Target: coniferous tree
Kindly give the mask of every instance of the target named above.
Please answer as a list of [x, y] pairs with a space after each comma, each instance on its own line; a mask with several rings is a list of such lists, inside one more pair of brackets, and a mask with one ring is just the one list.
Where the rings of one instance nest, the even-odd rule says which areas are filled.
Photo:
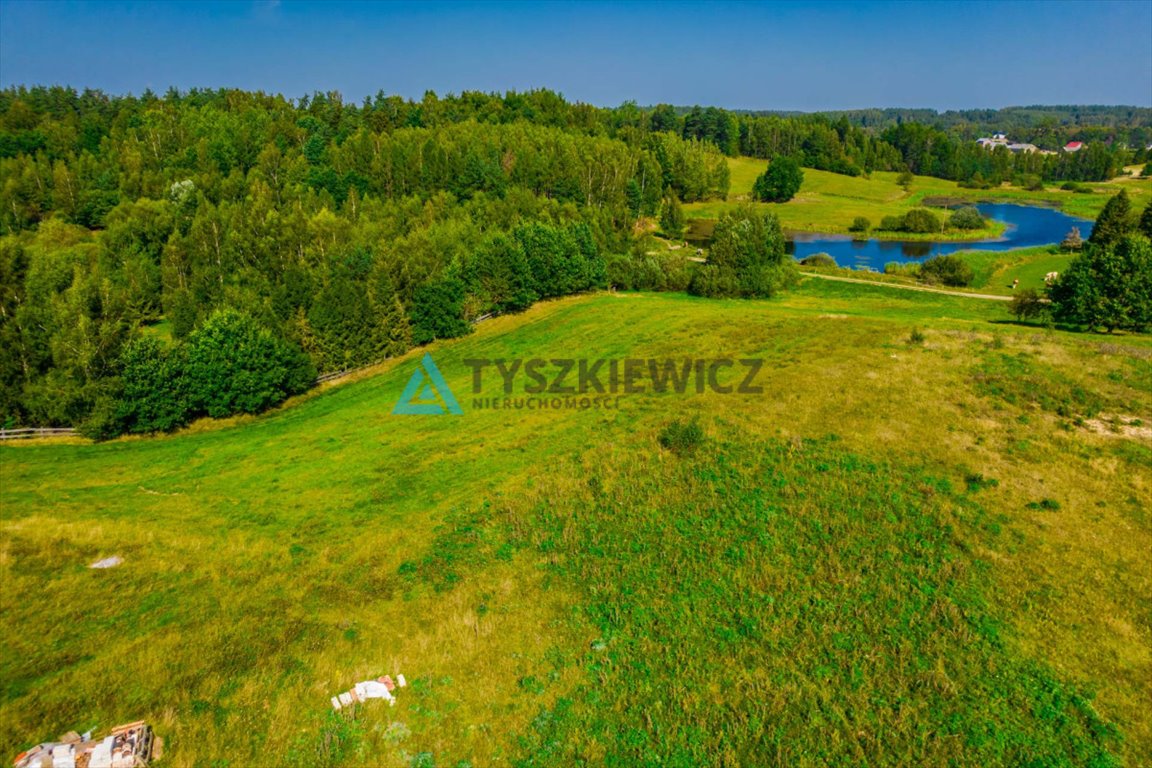
[[1115, 244], [1132, 231], [1133, 225], [1130, 200], [1126, 190], [1122, 190], [1108, 201], [1097, 218], [1092, 233], [1087, 242], [1093, 246], [1110, 246]]
[[1139, 220], [1138, 229], [1144, 236], [1152, 240], [1152, 202], [1143, 209], [1143, 212]]
[[1139, 235], [1128, 235], [1118, 242], [1088, 246], [1049, 289], [1054, 319], [1094, 330], [1102, 328], [1110, 332], [1117, 329], [1141, 331], [1152, 326], [1152, 242]]

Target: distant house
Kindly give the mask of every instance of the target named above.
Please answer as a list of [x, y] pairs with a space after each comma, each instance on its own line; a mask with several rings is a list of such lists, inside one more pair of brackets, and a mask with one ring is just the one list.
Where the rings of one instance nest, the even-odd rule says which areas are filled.
[[1035, 145], [1028, 143], [1013, 143], [1006, 146], [1012, 153], [1032, 153], [1037, 151], [1037, 147]]
[[996, 133], [990, 138], [985, 137], [977, 139], [977, 144], [985, 149], [991, 150], [998, 146], [1008, 146], [1008, 139], [1005, 133]]
[[1066, 144], [1063, 148], [1064, 151], [1069, 152], [1076, 152], [1083, 148], [1084, 145], [1083, 142], [1077, 141], [1071, 141]]

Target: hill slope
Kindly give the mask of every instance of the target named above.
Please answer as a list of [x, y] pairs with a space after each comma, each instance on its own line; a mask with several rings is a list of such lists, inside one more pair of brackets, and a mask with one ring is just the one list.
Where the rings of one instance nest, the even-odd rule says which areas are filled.
[[[1152, 691], [1148, 440], [1088, 428], [1111, 413], [1151, 421], [1152, 340], [1102, 340], [988, 322], [1006, 318], [998, 303], [808, 279], [797, 292], [773, 302], [713, 302], [672, 295], [598, 295], [553, 302], [483, 324], [473, 336], [430, 350], [466, 413], [460, 417], [390, 415], [422, 351], [261, 418], [158, 439], [2, 448], [3, 500], [0, 745], [8, 753], [62, 731], [146, 716], [167, 740], [170, 765], [839, 764], [1106, 765], [1152, 753], [1152, 726], [1143, 707]], [[762, 394], [629, 393], [607, 410], [484, 410], [473, 407], [468, 359], [763, 357]], [[329, 713], [328, 698], [360, 679], [398, 670], [412, 681], [394, 709], [371, 702], [352, 715]], [[657, 438], [672, 420], [695, 417], [705, 427], [696, 450], [664, 450]], [[116, 570], [89, 571], [85, 564], [112, 553], [126, 558]], [[482, 395], [502, 397], [500, 377], [488, 367]]]

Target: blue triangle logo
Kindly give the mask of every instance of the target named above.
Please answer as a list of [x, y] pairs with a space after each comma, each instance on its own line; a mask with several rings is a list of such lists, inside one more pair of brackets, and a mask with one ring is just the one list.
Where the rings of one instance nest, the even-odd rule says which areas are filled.
[[444, 379], [429, 353], [425, 353], [417, 369], [413, 374], [399, 400], [392, 411], [393, 415], [463, 415], [462, 409]]

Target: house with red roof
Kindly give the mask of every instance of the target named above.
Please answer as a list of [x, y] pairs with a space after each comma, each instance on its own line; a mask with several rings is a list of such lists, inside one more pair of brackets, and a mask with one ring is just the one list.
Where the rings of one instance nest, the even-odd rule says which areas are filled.
[[1071, 141], [1066, 144], [1063, 148], [1065, 152], [1074, 152], [1078, 151], [1083, 148], [1084, 145], [1083, 142], [1077, 141]]

